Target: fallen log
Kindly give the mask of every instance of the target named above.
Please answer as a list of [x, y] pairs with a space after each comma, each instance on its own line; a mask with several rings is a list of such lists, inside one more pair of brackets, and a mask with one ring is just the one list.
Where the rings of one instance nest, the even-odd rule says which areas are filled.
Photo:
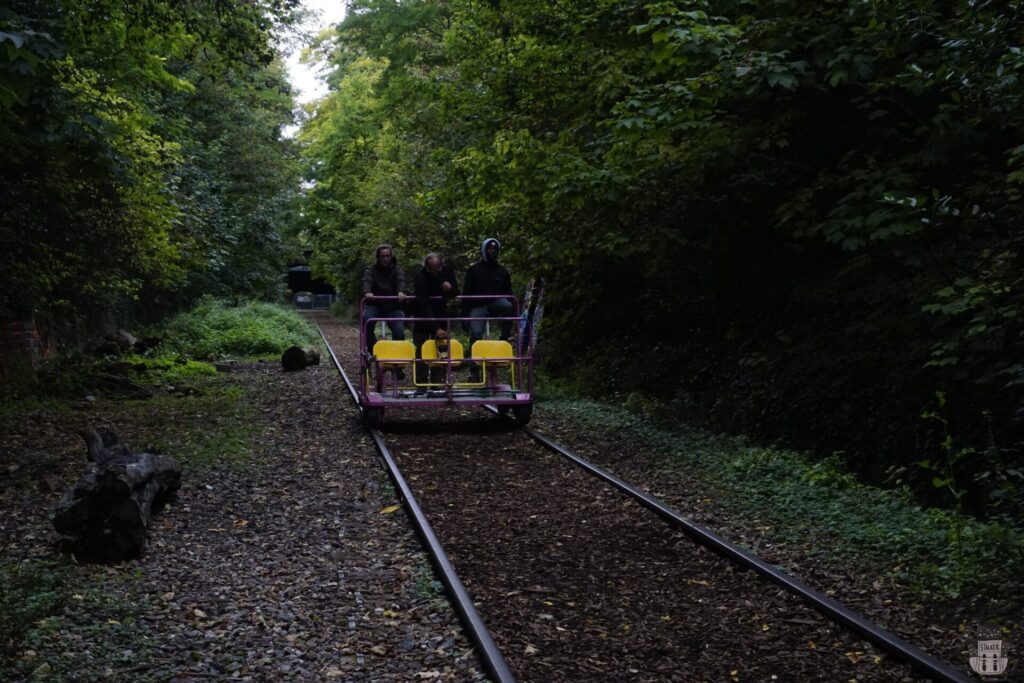
[[80, 431], [86, 442], [88, 457], [94, 464], [64, 495], [58, 504], [52, 520], [63, 547], [84, 562], [113, 562], [138, 557], [145, 547], [147, 530], [152, 513], [166, 503], [180, 486], [181, 469], [172, 457], [163, 454], [133, 452], [112, 430], [102, 428]]
[[314, 346], [306, 349], [294, 345], [289, 347], [283, 352], [281, 360], [282, 366], [285, 371], [297, 371], [311, 365], [317, 365], [321, 362], [319, 352]]

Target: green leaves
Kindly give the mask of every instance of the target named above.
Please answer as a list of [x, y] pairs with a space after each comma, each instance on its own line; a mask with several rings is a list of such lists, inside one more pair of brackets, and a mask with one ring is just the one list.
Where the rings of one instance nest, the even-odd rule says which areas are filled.
[[1024, 377], [1024, 370], [1013, 353], [997, 353], [1005, 349], [1012, 349], [1019, 339], [1021, 326], [1020, 294], [1024, 279], [1014, 264], [1020, 252], [1014, 249], [996, 253], [985, 249], [977, 260], [977, 277], [962, 276], [934, 293], [934, 302], [923, 305], [921, 310], [940, 318], [945, 335], [931, 345], [931, 357], [927, 364], [931, 367], [959, 366], [962, 373], [977, 384], [1001, 386], [1007, 389], [1020, 386]]
[[39, 68], [45, 59], [56, 59], [62, 54], [62, 47], [47, 33], [33, 30], [27, 27], [28, 18], [4, 10], [0, 15], [0, 47], [0, 111], [15, 104], [26, 104], [33, 85], [39, 76]]
[[994, 407], [991, 432], [1017, 444], [1012, 413], [1024, 385], [1020, 254], [1024, 168], [1024, 56], [1014, 43], [1018, 10], [961, 1], [941, 10], [929, 2], [861, 3], [620, 3], [613, 0], [503, 3], [360, 1], [340, 29], [332, 91], [302, 134], [309, 182], [303, 227], [319, 271], [351, 286], [376, 241], [393, 241], [407, 262], [438, 248], [464, 268], [484, 235], [499, 235], [513, 272], [555, 276], [545, 348], [553, 364], [569, 363], [608, 338], [643, 338], [648, 349], [662, 343], [687, 359], [665, 377], [644, 374], [652, 362], [616, 358], [622, 382], [652, 383], [670, 395], [678, 384], [703, 397], [702, 410], [723, 414], [726, 397], [758, 404], [752, 425], [796, 423], [781, 405], [819, 407], [833, 417], [819, 419], [837, 442], [856, 438], [862, 421], [875, 425], [864, 438], [866, 459], [913, 451], [921, 387], [946, 386], [974, 398], [957, 403], [974, 439], [989, 438], [979, 406]]
[[[240, 3], [229, 6], [218, 1], [129, 3], [70, 1], [54, 9], [50, 3], [21, 3], [37, 16], [0, 10], [0, 143], [9, 159], [0, 172], [0, 204], [18, 208], [0, 215], [0, 235], [9, 247], [0, 258], [0, 315], [17, 319], [43, 311], [61, 317], [139, 300], [145, 306], [157, 298], [164, 305], [196, 295], [189, 287], [212, 289], [210, 281], [196, 283], [198, 263], [208, 275], [210, 262], [237, 266], [214, 277], [229, 291], [266, 294], [278, 289], [281, 256], [276, 228], [284, 216], [283, 205], [297, 192], [298, 178], [280, 138], [280, 127], [291, 120], [291, 102], [279, 96], [286, 89], [279, 67], [265, 65], [273, 34], [291, 15], [291, 3]], [[227, 258], [219, 255], [230, 244], [238, 245]], [[228, 116], [235, 130], [224, 134]]]

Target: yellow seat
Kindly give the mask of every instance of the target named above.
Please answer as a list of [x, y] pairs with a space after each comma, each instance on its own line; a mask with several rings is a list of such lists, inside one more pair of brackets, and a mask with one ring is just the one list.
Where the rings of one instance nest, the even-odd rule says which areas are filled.
[[478, 340], [471, 346], [471, 358], [480, 361], [483, 376], [479, 385], [471, 383], [470, 386], [493, 386], [497, 380], [497, 368], [509, 368], [509, 377], [511, 386], [516, 387], [516, 370], [511, 359], [514, 355], [513, 347], [509, 342], [501, 340]]
[[[478, 340], [471, 346], [471, 356], [475, 359], [483, 359], [498, 365], [506, 365], [510, 363], [514, 353], [511, 343], [501, 340]], [[490, 359], [504, 359], [495, 361]]]
[[411, 363], [415, 358], [415, 347], [412, 342], [408, 341], [388, 340], [380, 340], [375, 343], [373, 349], [373, 355], [379, 363]]
[[[446, 362], [444, 358], [439, 357], [436, 340], [432, 339], [428, 339], [421, 347], [421, 358], [431, 364], [443, 364]], [[462, 343], [455, 339], [450, 339], [448, 346], [448, 356], [452, 362], [463, 360], [464, 356], [464, 349]]]
[[[411, 341], [381, 340], [374, 343], [373, 352], [378, 369], [376, 381], [377, 392], [384, 392], [386, 379], [389, 375], [393, 395], [397, 396], [398, 384], [404, 378], [402, 366], [412, 364], [415, 358], [415, 347]], [[369, 382], [369, 373], [366, 378]]]

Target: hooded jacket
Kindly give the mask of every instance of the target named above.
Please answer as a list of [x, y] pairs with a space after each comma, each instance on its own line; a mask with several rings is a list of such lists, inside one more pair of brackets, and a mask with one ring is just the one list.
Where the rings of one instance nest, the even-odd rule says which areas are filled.
[[[499, 241], [494, 238], [485, 238], [481, 245], [481, 260], [473, 264], [467, 271], [462, 292], [464, 296], [488, 295], [493, 294], [512, 295], [512, 286], [509, 271], [498, 263], [501, 246]], [[495, 299], [472, 299], [462, 301], [463, 314], [467, 313], [474, 308], [490, 305]], [[497, 252], [492, 260], [488, 260], [486, 249], [491, 242], [497, 246]]]
[[[373, 264], [365, 269], [362, 278], [362, 292], [364, 296], [369, 293], [379, 296], [397, 296], [399, 292], [405, 292], [405, 277], [401, 267], [397, 266], [397, 262], [393, 255], [390, 265], [386, 267], [381, 266], [377, 257], [382, 249], [391, 249], [390, 245], [382, 244], [375, 249], [375, 259]], [[401, 308], [401, 303], [397, 301], [374, 302], [380, 312], [388, 312]]]

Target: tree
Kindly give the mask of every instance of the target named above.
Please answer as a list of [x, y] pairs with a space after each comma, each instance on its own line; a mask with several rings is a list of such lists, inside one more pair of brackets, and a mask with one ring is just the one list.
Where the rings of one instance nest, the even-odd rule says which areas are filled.
[[[1019, 3], [936, 3], [924, 0], [877, 3], [628, 2], [372, 1], [352, 3], [333, 57], [338, 88], [321, 106], [305, 153], [313, 169], [321, 228], [311, 232], [322, 266], [344, 281], [377, 238], [410, 247], [426, 244], [468, 259], [482, 235], [498, 235], [516, 271], [546, 274], [551, 282], [545, 339], [550, 369], [569, 373], [596, 393], [650, 391], [715, 427], [756, 432], [854, 456], [854, 467], [879, 479], [891, 462], [911, 463], [938, 438], [918, 416], [940, 389], [964, 442], [992, 455], [986, 470], [1019, 471], [1024, 433], [1021, 237], [1022, 125]], [[366, 58], [376, 66], [375, 78], [354, 89]], [[344, 156], [365, 139], [364, 156]], [[810, 432], [794, 433], [791, 424], [812, 424]], [[328, 119], [344, 103], [348, 114]]]
[[[269, 224], [282, 216], [279, 197], [296, 194], [297, 177], [282, 164], [281, 124], [291, 119], [290, 103], [279, 68], [272, 65], [276, 36], [294, 20], [297, 2], [232, 3], [221, 0], [134, 3], [25, 1], [9, 3], [0, 16], [0, 140], [10, 159], [0, 171], [0, 238], [5, 246], [0, 262], [0, 317], [17, 319], [38, 314], [69, 322], [77, 315], [148, 297], [146, 304], [180, 298], [197, 269], [216, 272], [215, 250], [228, 232], [247, 247], [233, 252], [232, 282], [219, 278], [225, 288], [250, 294], [265, 291], [270, 253], [276, 234]], [[237, 115], [244, 112], [250, 133], [236, 133], [233, 142], [203, 148], [190, 127], [202, 101], [218, 100]], [[221, 159], [211, 177], [217, 187], [193, 196], [180, 182], [202, 164], [196, 157], [208, 156], [207, 171], [218, 164], [212, 158], [227, 151], [237, 157]], [[232, 177], [226, 173], [244, 147], [271, 162]], [[247, 277], [260, 260], [261, 282], [238, 282], [243, 272]], [[223, 214], [210, 218], [209, 194], [217, 194]], [[217, 235], [208, 232], [215, 226], [230, 226]], [[259, 191], [262, 202], [244, 199]]]

